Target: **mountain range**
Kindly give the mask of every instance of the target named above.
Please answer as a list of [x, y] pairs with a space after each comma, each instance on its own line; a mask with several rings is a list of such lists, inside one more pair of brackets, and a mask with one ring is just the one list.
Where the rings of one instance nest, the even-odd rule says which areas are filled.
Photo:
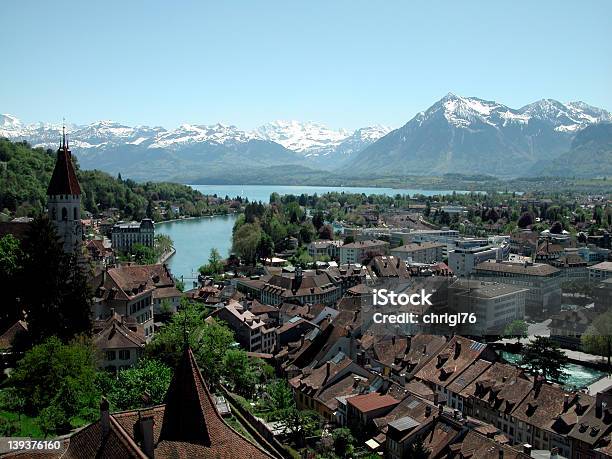
[[[601, 162], [612, 164], [612, 130], [605, 126], [612, 121], [612, 115], [605, 110], [580, 102], [563, 103], [550, 99], [543, 99], [517, 109], [492, 101], [450, 93], [394, 131], [379, 125], [354, 130], [332, 129], [316, 122], [275, 121], [251, 131], [243, 131], [234, 126], [221, 124], [207, 125], [184, 124], [175, 129], [144, 126], [128, 126], [109, 121], [101, 121], [87, 125], [68, 125], [70, 144], [82, 168], [97, 169], [138, 179], [190, 182], [211, 180], [217, 182], [239, 169], [256, 177], [265, 169], [301, 171], [305, 174], [317, 172], [354, 177], [379, 177], [413, 175], [439, 175], [448, 173], [485, 174], [506, 177], [546, 174], [593, 176], [602, 175]], [[26, 140], [34, 146], [54, 148], [58, 145], [61, 125], [43, 123], [25, 124], [12, 115], [0, 115], [0, 136], [15, 140]]]

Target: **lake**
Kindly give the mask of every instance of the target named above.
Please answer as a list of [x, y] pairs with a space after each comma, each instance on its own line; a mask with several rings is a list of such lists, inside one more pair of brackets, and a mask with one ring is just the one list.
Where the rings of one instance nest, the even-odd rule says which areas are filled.
[[[197, 269], [207, 262], [211, 248], [217, 248], [222, 257], [227, 257], [231, 248], [231, 234], [236, 215], [208, 217], [156, 223], [156, 231], [171, 236], [177, 253], [167, 262], [174, 276], [185, 279], [186, 288], [191, 288], [197, 275]], [[258, 201], [269, 202], [270, 195], [274, 192], [281, 194], [322, 194], [335, 191], [350, 193], [381, 194], [393, 196], [398, 193], [403, 194], [421, 194], [429, 196], [444, 193], [452, 193], [452, 191], [402, 189], [367, 187], [339, 187], [305, 186], [239, 185], [189, 185], [206, 195], [228, 196], [233, 197], [240, 196], [251, 201]]]
[[[269, 198], [272, 193], [276, 192], [282, 195], [291, 194], [295, 195], [306, 194], [312, 195], [316, 193], [319, 195], [330, 192], [363, 193], [367, 195], [374, 194], [382, 194], [392, 196], [399, 194], [421, 194], [427, 196], [432, 196], [438, 194], [450, 194], [453, 190], [431, 190], [399, 189], [383, 187], [341, 187], [307, 186], [255, 185], [189, 185], [193, 188], [207, 195], [215, 195], [223, 197], [228, 196], [233, 198], [237, 196], [246, 197], [251, 201], [261, 201], [265, 203], [269, 203]], [[457, 191], [457, 193], [468, 193], [465, 191]]]

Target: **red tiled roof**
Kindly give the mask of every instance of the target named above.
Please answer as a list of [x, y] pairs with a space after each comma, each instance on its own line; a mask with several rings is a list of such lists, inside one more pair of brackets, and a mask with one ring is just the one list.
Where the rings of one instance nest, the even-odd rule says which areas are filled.
[[388, 395], [382, 395], [376, 392], [355, 396], [348, 399], [347, 402], [361, 412], [364, 413], [383, 408], [397, 405], [399, 401]]
[[63, 147], [58, 150], [55, 167], [47, 191], [47, 195], [59, 195], [63, 194], [72, 195], [80, 195], [81, 191], [72, 160], [71, 152], [67, 147]]

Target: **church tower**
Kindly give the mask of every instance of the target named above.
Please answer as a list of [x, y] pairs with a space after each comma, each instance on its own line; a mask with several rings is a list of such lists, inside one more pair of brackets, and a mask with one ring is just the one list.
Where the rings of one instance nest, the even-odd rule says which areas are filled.
[[49, 219], [53, 222], [56, 227], [58, 235], [63, 243], [64, 252], [72, 254], [77, 252], [82, 242], [83, 232], [81, 221], [81, 190], [72, 161], [72, 156], [68, 145], [64, 126], [62, 136], [62, 141], [57, 153], [56, 164], [47, 190], [48, 202], [47, 206]]

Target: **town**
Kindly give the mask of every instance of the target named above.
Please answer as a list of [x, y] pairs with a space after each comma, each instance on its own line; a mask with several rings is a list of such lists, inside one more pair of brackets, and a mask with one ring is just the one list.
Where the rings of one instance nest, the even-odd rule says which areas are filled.
[[[192, 285], [172, 273], [167, 263], [176, 253], [172, 240], [158, 231], [156, 224], [169, 211], [171, 219], [186, 216], [179, 205], [149, 198], [146, 215], [133, 222], [134, 213], [116, 208], [85, 209], [90, 190], [83, 187], [64, 133], [46, 192], [46, 210], [30, 218], [7, 209], [0, 224], [0, 276], [4, 291], [0, 341], [3, 377], [0, 393], [0, 428], [3, 436], [40, 439], [14, 451], [2, 444], [9, 457], [29, 457], [41, 446], [50, 457], [232, 457], [239, 450], [242, 457], [479, 458], [612, 458], [612, 240], [612, 203], [609, 196], [584, 194], [458, 193], [433, 197], [365, 195], [332, 192], [325, 195], [272, 195], [268, 203], [226, 198], [216, 203], [238, 216], [233, 229], [231, 256], [224, 258], [216, 249], [202, 256], [202, 265]], [[381, 323], [373, 318], [382, 311], [413, 316], [409, 324]], [[377, 304], [375, 298], [383, 289], [410, 300]], [[450, 326], [445, 319], [454, 313], [470, 319]]]

